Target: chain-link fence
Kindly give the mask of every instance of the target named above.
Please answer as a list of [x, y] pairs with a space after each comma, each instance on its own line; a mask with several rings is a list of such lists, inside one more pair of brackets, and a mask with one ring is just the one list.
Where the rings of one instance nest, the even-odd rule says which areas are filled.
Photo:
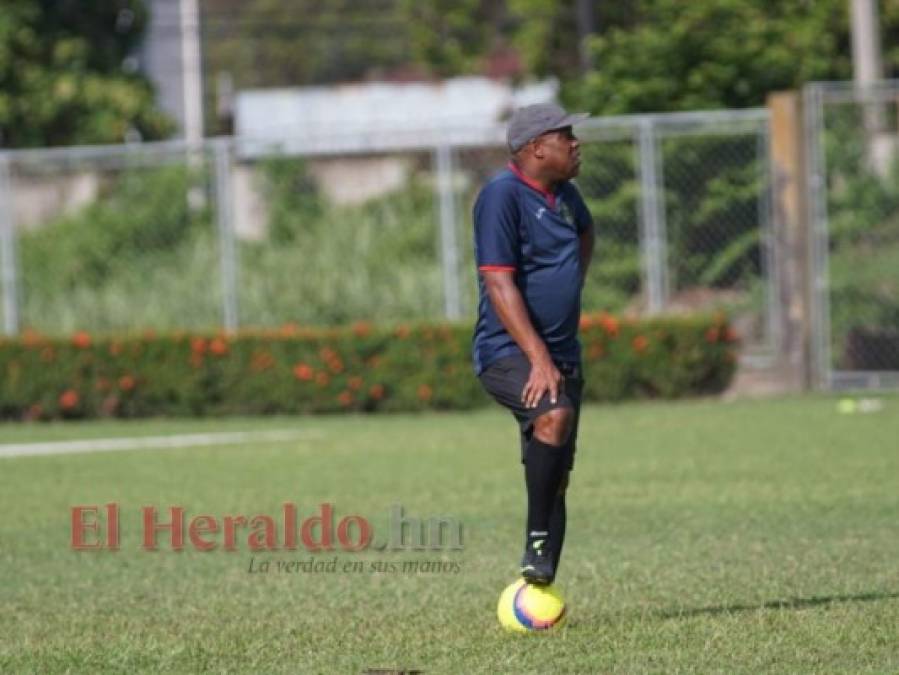
[[[476, 274], [472, 257], [471, 210], [478, 188], [507, 162], [501, 126], [477, 139], [449, 129], [443, 142], [421, 147], [412, 131], [403, 138], [339, 138], [272, 145], [244, 139], [213, 139], [196, 149], [177, 143], [9, 152], [0, 156], [0, 245], [3, 287], [3, 326], [9, 335], [30, 327], [45, 333], [183, 328], [333, 324], [353, 321], [470, 317], [476, 308]], [[596, 119], [579, 128], [583, 160], [578, 184], [597, 222], [597, 249], [584, 295], [584, 308], [635, 314], [726, 310], [733, 316], [751, 357], [769, 355], [775, 339], [773, 271], [769, 265], [768, 150], [767, 111], [749, 110]]]
[[3, 324], [8, 334], [29, 328], [48, 333], [64, 333], [82, 329], [106, 331], [145, 328], [200, 328], [220, 322], [221, 286], [217, 283], [220, 254], [206, 152], [188, 153], [178, 144], [156, 144], [147, 146], [29, 151], [0, 157], [0, 196], [3, 232]]
[[848, 83], [816, 83], [805, 88], [804, 96], [807, 135], [814, 285], [812, 308], [812, 352], [815, 375], [819, 385], [831, 388], [871, 386], [899, 386], [899, 167], [897, 113], [899, 82], [891, 81], [859, 89]]

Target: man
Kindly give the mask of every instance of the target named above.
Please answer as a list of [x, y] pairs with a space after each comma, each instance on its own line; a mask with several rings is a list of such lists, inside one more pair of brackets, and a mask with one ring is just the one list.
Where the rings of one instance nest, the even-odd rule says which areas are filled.
[[511, 156], [507, 169], [491, 179], [479, 194], [474, 209], [475, 258], [479, 274], [479, 310], [473, 341], [474, 368], [487, 392], [513, 413], [519, 424], [527, 495], [526, 537], [521, 573], [528, 583], [551, 584], [558, 568], [566, 526], [565, 493], [573, 463], [583, 380], [577, 336], [580, 312], [580, 293], [592, 255], [594, 234], [592, 218], [575, 186], [569, 181], [578, 173], [580, 162], [579, 143], [571, 127], [587, 118], [588, 114], [569, 114], [556, 104], [539, 104], [514, 111], [506, 137]]

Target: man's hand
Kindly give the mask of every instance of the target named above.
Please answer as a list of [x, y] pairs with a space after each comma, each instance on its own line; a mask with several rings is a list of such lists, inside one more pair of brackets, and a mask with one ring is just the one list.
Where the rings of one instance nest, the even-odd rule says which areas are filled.
[[532, 360], [530, 374], [522, 392], [522, 401], [527, 408], [535, 408], [543, 396], [548, 393], [552, 404], [556, 404], [559, 389], [562, 385], [564, 378], [547, 354]]

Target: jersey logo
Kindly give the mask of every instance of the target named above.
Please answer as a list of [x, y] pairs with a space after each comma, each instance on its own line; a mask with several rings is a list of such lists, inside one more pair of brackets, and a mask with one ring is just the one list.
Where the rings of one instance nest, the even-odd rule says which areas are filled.
[[560, 199], [559, 202], [559, 211], [560, 215], [564, 221], [568, 224], [573, 226], [575, 223], [573, 214], [571, 210], [567, 204]]
[[536, 212], [536, 217], [539, 221], [541, 219], [546, 210], [544, 207], [540, 207]]

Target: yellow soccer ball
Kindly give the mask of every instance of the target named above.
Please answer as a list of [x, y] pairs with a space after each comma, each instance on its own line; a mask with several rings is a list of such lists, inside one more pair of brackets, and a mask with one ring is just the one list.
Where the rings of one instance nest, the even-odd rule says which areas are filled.
[[504, 590], [500, 596], [497, 608], [497, 614], [500, 624], [508, 630], [521, 633], [543, 632], [562, 625], [566, 617], [566, 608], [564, 599], [558, 589], [551, 585], [544, 586], [527, 584], [524, 579], [519, 579]]

